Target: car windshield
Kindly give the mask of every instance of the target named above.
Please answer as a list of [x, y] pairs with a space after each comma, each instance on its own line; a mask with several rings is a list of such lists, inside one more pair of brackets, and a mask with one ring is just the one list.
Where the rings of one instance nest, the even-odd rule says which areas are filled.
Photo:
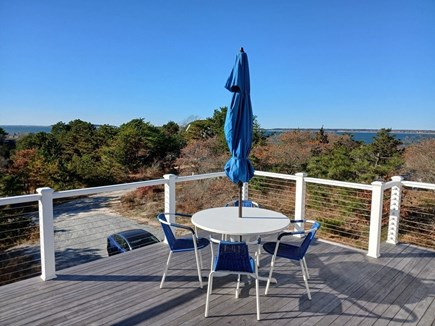
[[128, 244], [126, 240], [122, 237], [121, 236], [116, 234], [117, 235], [113, 235], [113, 237], [116, 241], [121, 247], [122, 248], [125, 250], [129, 250], [130, 249]]
[[145, 234], [136, 234], [128, 237], [128, 242], [129, 242], [132, 249], [135, 249], [140, 247], [147, 246], [147, 245], [159, 242], [159, 241], [156, 237], [151, 234], [143, 235]]

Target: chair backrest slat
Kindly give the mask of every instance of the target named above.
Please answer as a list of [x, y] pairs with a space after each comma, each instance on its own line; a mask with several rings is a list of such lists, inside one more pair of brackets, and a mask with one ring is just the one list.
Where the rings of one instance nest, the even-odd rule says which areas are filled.
[[[250, 200], [242, 200], [242, 207], [257, 207], [258, 209], [259, 205], [257, 203]], [[226, 204], [226, 207], [233, 207], [239, 206], [239, 200], [235, 200], [231, 202]]]
[[299, 258], [303, 258], [305, 255], [311, 243], [314, 238], [317, 231], [320, 227], [320, 223], [317, 222], [316, 221], [308, 232], [304, 240], [300, 246], [299, 249]]
[[247, 244], [244, 242], [234, 242], [220, 241], [218, 248], [217, 259], [215, 263], [215, 271], [228, 271], [241, 272], [254, 273], [250, 260], [248, 248]]
[[[163, 223], [160, 222], [169, 246], [172, 250], [173, 248], [174, 243], [176, 239], [176, 238], [170, 226], [170, 225]], [[158, 219], [163, 221], [168, 222], [164, 213], [162, 213], [158, 215]]]

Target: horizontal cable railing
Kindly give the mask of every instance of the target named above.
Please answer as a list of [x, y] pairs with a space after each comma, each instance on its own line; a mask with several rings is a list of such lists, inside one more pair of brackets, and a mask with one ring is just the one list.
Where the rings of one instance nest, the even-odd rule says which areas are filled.
[[[305, 177], [306, 186], [305, 201], [305, 218], [319, 221], [322, 226], [318, 233], [318, 237], [358, 248], [367, 250], [369, 234], [371, 209], [371, 192], [372, 186], [368, 185], [330, 180]], [[256, 176], [249, 182], [249, 197], [268, 208], [278, 210], [291, 218], [295, 217], [296, 177], [274, 173], [262, 172], [256, 172]]]
[[40, 275], [41, 273], [41, 259], [39, 243], [39, 230], [37, 222], [38, 218], [38, 205], [34, 202], [27, 202], [30, 197], [26, 196], [26, 201], [17, 200], [18, 204], [0, 206], [0, 285], [6, 284], [30, 277]]
[[182, 176], [177, 180], [176, 187], [176, 212], [192, 214], [200, 210], [212, 207], [220, 207], [234, 199], [238, 196], [238, 189], [237, 185], [233, 184], [228, 178], [219, 176], [214, 178], [198, 180], [182, 179]]
[[318, 220], [321, 224], [321, 228], [319, 231], [319, 237], [328, 240], [347, 245], [361, 249], [367, 250], [368, 246], [371, 208], [371, 191], [363, 189], [358, 189], [352, 185], [352, 187], [345, 187], [336, 183], [333, 185], [323, 185], [317, 182], [313, 183], [311, 181], [307, 183], [305, 215], [307, 219]]
[[402, 197], [400, 209], [399, 232], [399, 241], [401, 242], [413, 244], [428, 248], [435, 249], [435, 185], [422, 184], [407, 182], [403, 182], [404, 186], [402, 190]]
[[280, 175], [264, 174], [259, 175], [257, 173], [251, 180], [249, 184], [249, 199], [250, 199], [258, 203], [263, 208], [272, 209], [282, 213], [290, 218], [294, 218], [295, 206], [295, 198], [296, 184], [294, 180], [290, 179], [284, 179], [278, 178]]
[[[227, 178], [224, 173], [214, 173], [211, 178], [207, 178], [195, 176], [182, 177], [178, 177], [176, 181], [176, 204], [175, 213], [193, 214], [198, 211], [213, 207], [220, 207], [224, 206], [229, 202], [238, 196], [238, 187]], [[176, 222], [187, 225], [193, 226], [189, 218], [176, 217]], [[176, 229], [176, 232], [185, 233], [186, 231], [182, 229]]]

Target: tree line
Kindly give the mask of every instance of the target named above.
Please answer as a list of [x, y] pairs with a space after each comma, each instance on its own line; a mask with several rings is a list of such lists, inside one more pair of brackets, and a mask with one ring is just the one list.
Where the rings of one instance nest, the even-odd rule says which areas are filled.
[[[47, 186], [60, 190], [106, 185], [161, 177], [165, 173], [187, 174], [220, 171], [230, 155], [225, 140], [223, 128], [227, 107], [215, 109], [211, 117], [182, 125], [171, 121], [162, 126], [155, 126], [143, 119], [134, 119], [117, 127], [108, 125], [97, 126], [89, 122], [74, 120], [67, 123], [59, 122], [52, 126], [51, 132], [41, 132], [22, 136], [14, 143], [6, 141], [7, 132], [0, 128], [0, 196], [8, 196], [33, 193], [38, 187]], [[255, 119], [253, 148], [251, 152], [251, 159], [256, 169], [291, 174], [298, 172], [307, 172], [309, 176], [337, 180], [369, 183], [375, 180], [386, 180], [395, 174], [406, 174], [408, 179], [427, 182], [435, 182], [435, 167], [434, 140], [427, 140], [404, 147], [388, 129], [380, 129], [371, 145], [355, 141], [350, 134], [344, 135], [327, 134], [321, 127], [317, 133], [305, 131], [292, 131], [268, 137], [263, 134], [257, 119]]]

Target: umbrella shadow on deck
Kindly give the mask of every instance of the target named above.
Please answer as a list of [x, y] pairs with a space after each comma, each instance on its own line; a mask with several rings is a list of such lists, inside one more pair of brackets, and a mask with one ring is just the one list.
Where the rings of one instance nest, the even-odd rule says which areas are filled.
[[[285, 315], [274, 319], [274, 312], [269, 311], [270, 315], [267, 320], [298, 318], [304, 318], [306, 312], [311, 312], [315, 318], [321, 319], [326, 317], [332, 319], [338, 318], [348, 320], [355, 318], [360, 321], [381, 320], [403, 323], [411, 323], [416, 321], [420, 318], [414, 310], [426, 298], [434, 295], [433, 282], [423, 276], [431, 268], [423, 262], [435, 256], [431, 253], [407, 254], [403, 256], [398, 256], [399, 260], [391, 262], [368, 258], [365, 254], [348, 249], [342, 251], [314, 252], [307, 255], [307, 262], [311, 276], [309, 282], [312, 295], [312, 301], [308, 300], [306, 293], [298, 297], [298, 305], [291, 303], [278, 312]], [[297, 265], [286, 262], [275, 270], [274, 276], [278, 281], [278, 285], [281, 289], [269, 295], [277, 300], [295, 295], [297, 291], [304, 292], [302, 275]], [[424, 258], [422, 262], [416, 261], [408, 258]], [[269, 261], [262, 261], [262, 266], [269, 264]], [[399, 263], [403, 257], [407, 259], [404, 263]], [[289, 286], [288, 291], [283, 288]]]
[[[331, 289], [339, 295], [345, 298], [339, 301], [347, 301], [352, 307], [341, 313], [341, 303], [337, 302], [331, 302], [318, 311], [320, 313], [348, 315], [352, 317], [361, 317], [369, 319], [384, 319], [400, 323], [409, 323], [417, 321], [418, 317], [408, 305], [416, 305], [433, 292], [429, 287], [418, 278], [402, 270], [377, 263], [348, 261], [328, 264], [319, 270], [319, 278]], [[405, 316], [396, 315], [396, 312], [402, 308]]]

